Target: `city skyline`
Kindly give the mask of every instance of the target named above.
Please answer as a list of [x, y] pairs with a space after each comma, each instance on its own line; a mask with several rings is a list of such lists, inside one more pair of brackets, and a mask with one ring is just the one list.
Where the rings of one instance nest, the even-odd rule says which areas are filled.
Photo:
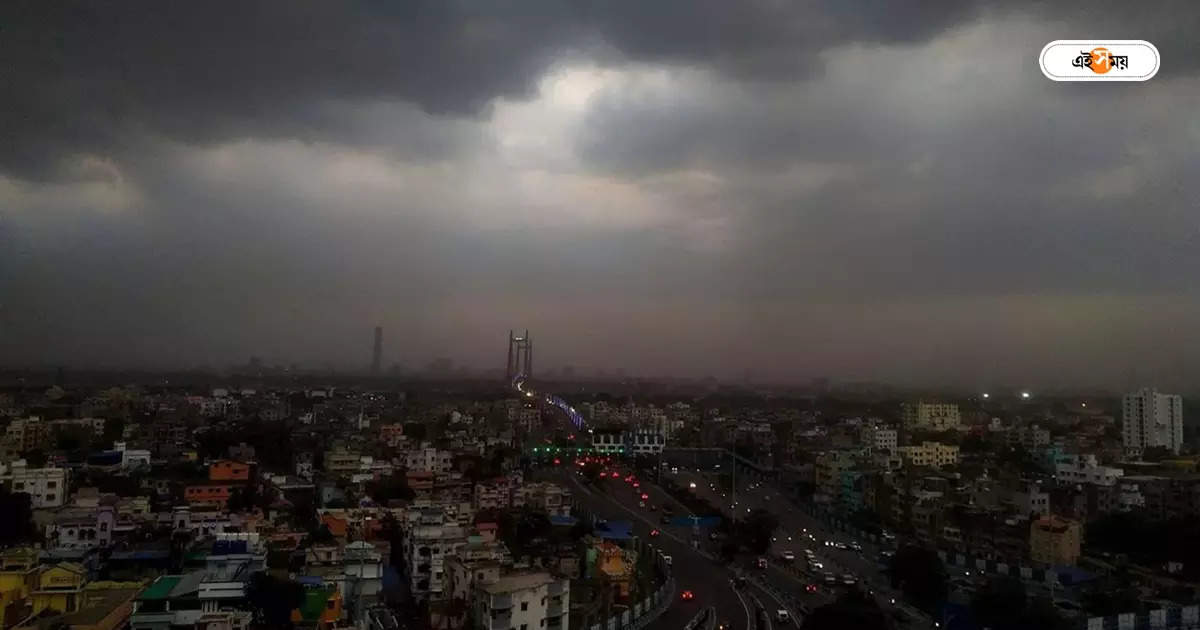
[[[874, 4], [854, 10], [839, 2], [736, 4], [707, 1], [642, 12], [620, 4], [586, 9], [573, 2], [541, 2], [537, 11], [500, 11], [449, 4], [437, 10], [248, 2], [228, 11], [202, 3], [166, 8], [124, 2], [100, 20], [87, 11], [21, 2], [0, 8], [0, 22], [27, 36], [7, 40], [13, 68], [4, 86], [0, 154], [0, 366], [224, 367], [258, 355], [287, 364], [369, 367], [371, 326], [391, 334], [384, 365], [422, 366], [441, 356], [482, 370], [497, 366], [496, 349], [509, 328], [537, 330], [540, 365], [619, 366], [637, 374], [799, 381], [815, 378], [966, 387], [989, 383], [1125, 388], [1134, 369], [1139, 383], [1186, 391], [1200, 368], [1200, 300], [1191, 271], [1200, 267], [1195, 206], [1200, 135], [1190, 108], [1200, 97], [1195, 36], [1183, 29], [1200, 11], [1194, 3], [1163, 1], [1157, 11], [1126, 2]], [[1037, 69], [1037, 54], [1049, 40], [1090, 36], [1144, 37], [1162, 52], [1162, 70], [1147, 83], [1084, 86], [1051, 82]]]

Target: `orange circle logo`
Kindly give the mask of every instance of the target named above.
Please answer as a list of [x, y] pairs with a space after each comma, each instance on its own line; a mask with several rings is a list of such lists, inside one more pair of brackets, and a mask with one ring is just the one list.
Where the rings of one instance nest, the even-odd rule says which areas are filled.
[[1091, 61], [1089, 67], [1094, 73], [1101, 74], [1107, 73], [1112, 67], [1112, 62], [1110, 52], [1107, 48], [1100, 47], [1093, 49], [1090, 53], [1090, 57]]

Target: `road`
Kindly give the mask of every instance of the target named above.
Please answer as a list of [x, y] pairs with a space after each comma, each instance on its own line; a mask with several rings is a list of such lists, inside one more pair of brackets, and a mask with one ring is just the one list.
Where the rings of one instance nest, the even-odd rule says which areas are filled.
[[[756, 605], [732, 585], [733, 570], [717, 559], [693, 549], [691, 545], [691, 527], [664, 526], [658, 520], [662, 511], [652, 512], [638, 505], [639, 498], [624, 478], [610, 479], [593, 487], [583, 484], [579, 475], [564, 467], [540, 473], [570, 487], [576, 502], [601, 517], [632, 522], [634, 533], [672, 557], [672, 567], [678, 589], [674, 601], [664, 614], [648, 627], [665, 630], [679, 630], [703, 608], [711, 606], [715, 609], [717, 622], [732, 630], [756, 630], [752, 619]], [[773, 612], [770, 593], [755, 593], [769, 612]], [[648, 488], [647, 492], [660, 502], [668, 499], [662, 491]], [[695, 598], [684, 602], [680, 597], [684, 590], [692, 591]], [[656, 536], [650, 535], [655, 529], [661, 533]], [[676, 514], [682, 513], [676, 503]]]
[[[770, 583], [778, 587], [792, 586], [786, 592], [795, 596], [800, 588], [800, 601], [822, 600], [818, 597], [803, 598], [803, 590], [805, 583], [816, 583], [826, 602], [837, 594], [836, 589], [827, 589], [818, 576], [809, 576], [804, 569], [804, 549], [810, 549], [824, 566], [823, 571], [832, 573], [839, 579], [847, 573], [862, 582], [875, 596], [878, 602], [887, 610], [897, 604], [913, 616], [916, 627], [932, 627], [932, 621], [903, 603], [898, 592], [893, 589], [878, 560], [881, 548], [866, 540], [852, 540], [844, 534], [832, 532], [820, 521], [804, 512], [778, 489], [764, 483], [739, 479], [736, 493], [724, 492], [714, 471], [679, 468], [679, 472], [672, 475], [677, 483], [685, 487], [695, 484], [695, 492], [731, 516], [742, 516], [755, 509], [764, 509], [778, 517], [780, 525], [768, 554]], [[833, 544], [841, 542], [848, 546], [853, 542], [861, 545], [861, 552], [850, 548], [840, 549]], [[790, 563], [782, 561], [783, 551], [792, 551], [798, 558]]]

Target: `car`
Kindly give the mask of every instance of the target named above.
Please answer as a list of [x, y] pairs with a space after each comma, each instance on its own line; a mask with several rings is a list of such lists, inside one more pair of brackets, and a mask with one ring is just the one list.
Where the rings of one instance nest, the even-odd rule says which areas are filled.
[[652, 529], [649, 534], [652, 537], [656, 537], [660, 535], [660, 531], [657, 529]]
[[814, 583], [809, 583], [811, 584], [806, 585], [805, 590], [810, 593], [814, 593], [818, 592], [818, 585]]
[[757, 559], [757, 568], [765, 570], [768, 565], [767, 559], [761, 557]]
[[776, 622], [786, 623], [790, 620], [790, 616], [787, 610], [783, 609], [778, 609], [776, 612]]
[[791, 550], [786, 550], [782, 552], [781, 557], [786, 561], [790, 562], [795, 560], [795, 555]]
[[841, 579], [843, 585], [850, 586], [854, 586], [857, 582], [856, 578], [852, 575], [848, 574], [844, 574]]
[[831, 573], [824, 573], [823, 580], [826, 585], [837, 585], [837, 578]]
[[745, 577], [740, 575], [735, 577], [733, 581], [734, 583], [734, 587], [740, 589], [745, 587], [747, 582]]
[[862, 551], [862, 546], [857, 542], [851, 542], [849, 545], [850, 549], [854, 551]]
[[689, 601], [694, 599], [694, 593], [690, 590], [684, 590], [681, 594], [681, 599], [685, 601]]
[[657, 511], [658, 507], [657, 506], [652, 504], [649, 508], [651, 512]]
[[840, 542], [835, 542], [834, 545], [837, 549], [843, 550], [847, 549], [847, 545], [845, 543], [838, 541]]

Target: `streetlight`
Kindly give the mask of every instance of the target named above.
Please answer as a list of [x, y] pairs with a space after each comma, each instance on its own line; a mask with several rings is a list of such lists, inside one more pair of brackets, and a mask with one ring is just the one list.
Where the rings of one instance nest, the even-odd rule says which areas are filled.
[[988, 399], [990, 398], [990, 394], [986, 392], [982, 393], [982, 398], [984, 399]]
[[1020, 395], [1021, 399], [1026, 400], [1030, 399], [1031, 397], [1031, 393], [1027, 391], [1023, 391]]

